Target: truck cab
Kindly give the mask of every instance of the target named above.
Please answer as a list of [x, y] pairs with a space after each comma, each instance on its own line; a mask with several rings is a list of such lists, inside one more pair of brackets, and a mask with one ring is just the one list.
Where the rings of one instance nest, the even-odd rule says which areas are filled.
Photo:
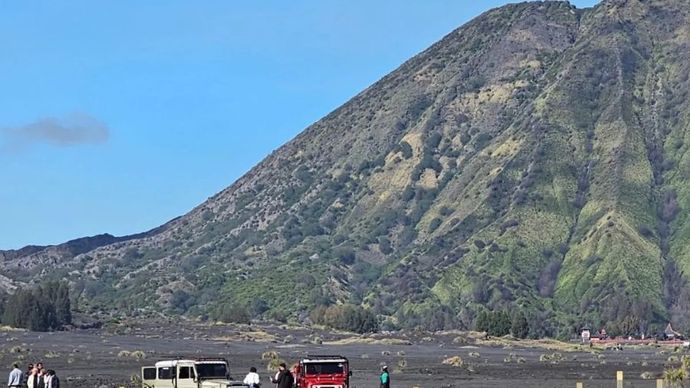
[[142, 382], [142, 388], [226, 388], [232, 386], [238, 386], [243, 384], [235, 382], [230, 378], [228, 364], [226, 360], [222, 358], [201, 358], [199, 359], [187, 359], [165, 360], [156, 362], [154, 366], [147, 366], [143, 367], [141, 376]]
[[349, 388], [351, 372], [349, 368], [349, 362], [347, 358], [340, 356], [324, 355], [316, 355], [312, 356], [308, 356], [300, 361], [295, 368], [296, 388]]

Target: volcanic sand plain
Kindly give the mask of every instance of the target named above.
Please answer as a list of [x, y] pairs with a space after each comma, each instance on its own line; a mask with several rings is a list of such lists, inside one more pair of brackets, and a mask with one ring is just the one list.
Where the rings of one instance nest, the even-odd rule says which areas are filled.
[[521, 387], [575, 387], [577, 382], [582, 382], [586, 388], [616, 387], [616, 371], [624, 371], [624, 387], [656, 388], [656, 378], [661, 376], [665, 368], [676, 365], [688, 350], [659, 344], [609, 349], [548, 341], [521, 341], [506, 339], [486, 339], [470, 334], [458, 332], [425, 333], [421, 332], [400, 332], [361, 336], [351, 334], [276, 325], [214, 325], [169, 320], [164, 322], [110, 325], [96, 329], [41, 333], [7, 329], [0, 332], [0, 356], [8, 371], [12, 362], [19, 362], [23, 368], [27, 363], [41, 361], [50, 369], [55, 369], [65, 388], [140, 387], [135, 381], [141, 367], [163, 359], [205, 357], [224, 357], [229, 361], [232, 378], [241, 380], [252, 365], [258, 369], [264, 387], [271, 387], [268, 378], [274, 372], [266, 368], [271, 361], [265, 358], [276, 354], [290, 365], [308, 354], [342, 355], [349, 358], [353, 373], [351, 387], [378, 387], [377, 377], [382, 364], [390, 366], [392, 387]]

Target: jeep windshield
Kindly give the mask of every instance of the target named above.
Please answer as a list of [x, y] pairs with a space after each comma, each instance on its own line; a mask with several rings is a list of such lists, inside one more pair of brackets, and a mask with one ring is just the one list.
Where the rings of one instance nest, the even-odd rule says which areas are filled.
[[211, 379], [215, 378], [226, 379], [228, 374], [226, 364], [222, 363], [196, 363], [196, 369], [198, 377], [202, 379]]
[[312, 375], [335, 374], [343, 374], [345, 368], [343, 363], [305, 363], [305, 371], [306, 375]]

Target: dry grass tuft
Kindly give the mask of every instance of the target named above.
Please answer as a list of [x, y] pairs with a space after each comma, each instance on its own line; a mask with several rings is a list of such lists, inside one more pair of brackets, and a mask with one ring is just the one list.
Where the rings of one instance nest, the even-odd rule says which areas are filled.
[[453, 356], [442, 361], [442, 364], [457, 367], [462, 367], [464, 364], [464, 360], [459, 356]]

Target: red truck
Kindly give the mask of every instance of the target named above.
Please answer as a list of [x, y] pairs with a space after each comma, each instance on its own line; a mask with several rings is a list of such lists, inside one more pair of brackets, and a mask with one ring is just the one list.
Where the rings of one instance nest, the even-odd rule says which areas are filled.
[[296, 388], [350, 388], [350, 377], [352, 373], [349, 368], [349, 362], [347, 358], [341, 356], [327, 355], [309, 355], [294, 366], [294, 372]]

